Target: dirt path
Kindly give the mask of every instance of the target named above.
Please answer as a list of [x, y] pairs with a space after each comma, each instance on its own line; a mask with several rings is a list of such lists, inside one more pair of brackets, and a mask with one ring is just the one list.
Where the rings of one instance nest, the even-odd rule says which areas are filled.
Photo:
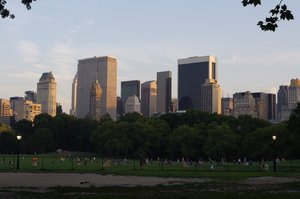
[[196, 182], [200, 183], [210, 181], [209, 179], [205, 178], [197, 178], [193, 179], [189, 178], [171, 178], [153, 177], [131, 176], [120, 176], [110, 175], [90, 174], [68, 173], [17, 173], [9, 172], [1, 173], [0, 171], [0, 188], [17, 187], [30, 188], [34, 187], [39, 188], [44, 188], [60, 186], [81, 187], [85, 187], [94, 186], [98, 187], [105, 186], [148, 186], [163, 185], [180, 184], [192, 182]]
[[[57, 186], [66, 187], [88, 187], [92, 186], [96, 187], [113, 186], [125, 186], [129, 187], [142, 186], [169, 185], [192, 183], [198, 183], [196, 184], [206, 183], [205, 186], [210, 182], [214, 183], [218, 181], [217, 179], [209, 178], [172, 178], [154, 177], [132, 176], [120, 176], [112, 175], [90, 174], [68, 173], [42, 173], [0, 172], [0, 194], [6, 194], [6, 191], [20, 191], [45, 192], [48, 188]], [[252, 177], [236, 183], [229, 182], [223, 186], [224, 190], [228, 189], [229, 190], [255, 190], [262, 187], [276, 187], [283, 183], [296, 182], [300, 182], [300, 177]], [[298, 192], [300, 189], [296, 188]], [[219, 191], [221, 190], [215, 189]]]

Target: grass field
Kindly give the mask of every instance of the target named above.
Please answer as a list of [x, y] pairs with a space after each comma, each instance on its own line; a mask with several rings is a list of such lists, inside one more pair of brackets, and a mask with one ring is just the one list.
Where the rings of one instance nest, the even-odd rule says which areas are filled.
[[[254, 185], [243, 183], [250, 177], [274, 176], [281, 177], [300, 177], [300, 160], [286, 160], [278, 164], [277, 168], [277, 172], [273, 172], [272, 162], [266, 162], [269, 166], [269, 168], [259, 166], [259, 162], [253, 162], [250, 164], [235, 164], [232, 162], [222, 164], [214, 163], [214, 169], [211, 171], [211, 163], [195, 164], [189, 165], [180, 161], [175, 161], [163, 164], [159, 161], [150, 161], [141, 167], [138, 160], [130, 160], [118, 159], [110, 160], [94, 157], [90, 154], [77, 154], [77, 156], [60, 155], [56, 154], [49, 154], [45, 155], [20, 155], [20, 171], [31, 172], [68, 172], [91, 173], [108, 174], [169, 177], [181, 177], [190, 178], [201, 177], [214, 179], [207, 183], [189, 183], [180, 185], [176, 185], [145, 187], [141, 186], [135, 187], [90, 187], [86, 188], [72, 187], [53, 187], [43, 191], [27, 190], [19, 187], [20, 191], [14, 191], [14, 187], [10, 191], [0, 190], [0, 198], [47, 198], [66, 199], [70, 198], [83, 199], [105, 198], [110, 199], [120, 198], [125, 199], [145, 198], [143, 199], [169, 198], [173, 198], [177, 199], [182, 198], [200, 198], [204, 199], [213, 198], [225, 199], [230, 198], [263, 199], [293, 199], [300, 198], [300, 182], [272, 184], [262, 184]], [[16, 171], [16, 166], [17, 156], [13, 155], [0, 155], [0, 171]], [[32, 157], [37, 157], [36, 166], [33, 164]]]
[[[93, 172], [107, 174], [105, 173], [110, 173], [126, 175], [162, 176], [166, 177], [170, 176], [181, 177], [200, 177], [204, 176], [211, 177], [225, 176], [227, 175], [236, 178], [243, 176], [266, 176], [271, 175], [282, 176], [295, 175], [300, 176], [300, 160], [286, 160], [277, 164], [277, 173], [273, 172], [272, 162], [266, 162], [264, 167], [260, 166], [259, 162], [253, 162], [249, 164], [228, 162], [222, 163], [214, 163], [212, 171], [210, 162], [206, 162], [199, 164], [194, 163], [190, 164], [181, 161], [163, 162], [157, 160], [153, 161], [149, 160], [148, 163], [141, 166], [138, 160], [112, 159], [109, 160], [95, 157], [89, 154], [79, 154], [70, 156], [66, 155], [51, 154], [49, 155], [20, 155], [20, 171], [33, 172], [47, 171], [48, 172]], [[0, 171], [12, 171], [16, 170], [17, 155], [0, 155]], [[33, 157], [36, 157], [36, 161], [33, 161]]]

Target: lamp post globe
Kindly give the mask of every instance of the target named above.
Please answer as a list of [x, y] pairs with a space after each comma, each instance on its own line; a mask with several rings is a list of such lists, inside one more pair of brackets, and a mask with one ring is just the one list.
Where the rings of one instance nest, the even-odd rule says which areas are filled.
[[19, 156], [20, 154], [20, 141], [22, 138], [22, 136], [21, 135], [17, 135], [16, 137], [18, 142], [18, 146], [17, 161], [17, 170], [19, 170], [20, 164]]

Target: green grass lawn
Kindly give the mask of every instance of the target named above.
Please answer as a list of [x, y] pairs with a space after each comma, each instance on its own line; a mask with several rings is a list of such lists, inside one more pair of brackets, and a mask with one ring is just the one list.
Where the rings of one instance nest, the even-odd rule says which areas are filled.
[[[277, 172], [273, 172], [272, 162], [266, 162], [269, 166], [269, 168], [260, 168], [258, 162], [253, 162], [249, 165], [235, 163], [231, 162], [220, 164], [215, 163], [213, 171], [210, 169], [211, 165], [208, 161], [201, 165], [197, 164], [190, 165], [184, 164], [180, 161], [174, 161], [168, 164], [166, 163], [161, 164], [161, 161], [150, 161], [141, 167], [138, 160], [127, 160], [125, 163], [124, 159], [114, 159], [107, 165], [106, 159], [95, 157], [90, 154], [73, 154], [72, 156], [64, 155], [60, 155], [56, 154], [36, 155], [20, 155], [20, 171], [33, 172], [78, 172], [87, 173], [89, 172], [105, 174], [136, 175], [146, 176], [181, 177], [217, 177], [240, 178], [252, 176], [300, 176], [300, 160], [285, 160], [284, 162], [280, 162], [277, 167]], [[15, 171], [16, 169], [17, 155], [0, 155], [0, 171]], [[36, 166], [33, 165], [32, 157], [37, 157]]]

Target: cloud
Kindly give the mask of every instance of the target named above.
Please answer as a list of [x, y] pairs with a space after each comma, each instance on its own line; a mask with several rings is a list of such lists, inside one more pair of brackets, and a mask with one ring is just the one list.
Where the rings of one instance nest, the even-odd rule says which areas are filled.
[[19, 78], [33, 80], [37, 79], [38, 80], [41, 75], [42, 74], [26, 71], [25, 72], [11, 73], [6, 73], [6, 76], [14, 78]]
[[19, 41], [18, 49], [19, 49], [24, 61], [32, 63], [33, 62], [37, 62], [40, 54], [39, 51], [40, 51], [38, 46], [34, 43], [29, 41], [21, 41], [20, 43]]
[[30, 41], [22, 41], [18, 43], [18, 47], [19, 53], [21, 56], [24, 62], [25, 62], [36, 68], [37, 68], [41, 69], [45, 67], [40, 63], [41, 57], [40, 51], [41, 53], [41, 51], [38, 45]]

